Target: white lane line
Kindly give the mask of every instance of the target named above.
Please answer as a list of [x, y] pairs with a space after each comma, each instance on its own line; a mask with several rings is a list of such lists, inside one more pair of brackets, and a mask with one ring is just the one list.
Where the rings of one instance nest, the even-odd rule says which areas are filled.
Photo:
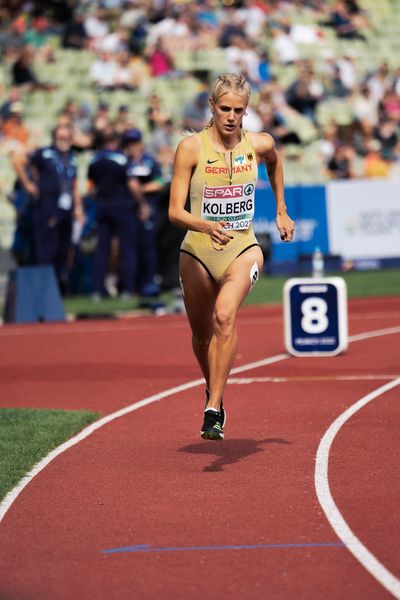
[[379, 374], [377, 375], [325, 375], [296, 376], [255, 377], [247, 378], [229, 378], [227, 383], [234, 385], [243, 385], [255, 383], [280, 383], [303, 382], [307, 382], [322, 381], [326, 382], [333, 381], [331, 382], [342, 381], [358, 381], [381, 380], [393, 380], [399, 377], [399, 375]]
[[[75, 436], [51, 452], [32, 468], [30, 472], [25, 476], [19, 482], [4, 498], [0, 504], [0, 523], [12, 505], [24, 489], [32, 480], [37, 475], [51, 462], [58, 456], [70, 448], [74, 446], [105, 425], [120, 417], [124, 416], [141, 408], [172, 395], [205, 384], [202, 378], [174, 387], [144, 399], [108, 415], [90, 425]], [[289, 354], [281, 354], [233, 368], [231, 372], [234, 375], [241, 372], [264, 366], [290, 358]], [[376, 330], [362, 334], [363, 337], [357, 336], [349, 337], [350, 341], [357, 341], [371, 337], [375, 337], [400, 332], [400, 327], [394, 328]]]
[[[78, 434], [59, 446], [51, 452], [32, 468], [8, 494], [4, 498], [0, 504], [0, 523], [9, 509], [24, 489], [32, 480], [37, 475], [51, 462], [58, 456], [67, 450], [80, 442], [105, 425], [117, 419], [141, 408], [170, 396], [204, 384], [204, 379], [200, 378], [186, 383], [163, 391], [148, 397], [110, 414], [93, 423], [84, 429]], [[280, 354], [233, 368], [231, 372], [234, 374], [275, 363], [289, 358], [288, 354]]]
[[353, 335], [349, 337], [349, 341], [361, 341], [367, 339], [371, 339], [375, 337], [379, 337], [381, 335], [386, 335], [395, 334], [400, 332], [400, 326], [396, 326], [389, 328], [371, 331]]
[[329, 522], [341, 541], [345, 544], [348, 549], [370, 574], [396, 598], [400, 600], [400, 580], [393, 575], [362, 543], [355, 535], [348, 525], [337, 507], [330, 491], [328, 470], [330, 450], [335, 437], [345, 423], [357, 412], [371, 401], [400, 384], [400, 377], [380, 387], [363, 397], [340, 415], [330, 426], [322, 438], [317, 451], [315, 473], [315, 486], [318, 499]]

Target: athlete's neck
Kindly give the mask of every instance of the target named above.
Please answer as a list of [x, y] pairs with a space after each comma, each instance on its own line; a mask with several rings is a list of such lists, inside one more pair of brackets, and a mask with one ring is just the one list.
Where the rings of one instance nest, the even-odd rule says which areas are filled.
[[225, 151], [228, 150], [232, 150], [241, 140], [241, 131], [232, 133], [233, 134], [229, 136], [223, 135], [215, 129], [213, 125], [207, 130], [212, 138], [217, 142], [221, 144]]

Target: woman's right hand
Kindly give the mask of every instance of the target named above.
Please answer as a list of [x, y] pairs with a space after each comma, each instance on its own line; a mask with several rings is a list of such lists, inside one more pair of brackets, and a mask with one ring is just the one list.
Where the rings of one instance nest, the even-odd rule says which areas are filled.
[[229, 243], [230, 240], [234, 237], [228, 233], [230, 231], [223, 228], [229, 223], [226, 221], [217, 221], [215, 222], [207, 222], [207, 232], [210, 236], [212, 246], [215, 250], [220, 251], [224, 249], [220, 246], [224, 246]]

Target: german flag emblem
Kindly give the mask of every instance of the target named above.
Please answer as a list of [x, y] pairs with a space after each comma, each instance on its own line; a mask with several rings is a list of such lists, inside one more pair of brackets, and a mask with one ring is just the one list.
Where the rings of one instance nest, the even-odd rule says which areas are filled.
[[253, 155], [252, 153], [248, 153], [247, 155], [247, 159], [250, 161], [254, 160], [253, 159]]

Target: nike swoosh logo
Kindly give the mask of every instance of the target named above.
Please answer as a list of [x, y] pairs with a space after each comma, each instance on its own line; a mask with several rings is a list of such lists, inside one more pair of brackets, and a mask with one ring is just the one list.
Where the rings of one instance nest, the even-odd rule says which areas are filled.
[[218, 161], [218, 159], [214, 160], [210, 161], [212, 160], [207, 160], [207, 161], [208, 164], [212, 164]]

